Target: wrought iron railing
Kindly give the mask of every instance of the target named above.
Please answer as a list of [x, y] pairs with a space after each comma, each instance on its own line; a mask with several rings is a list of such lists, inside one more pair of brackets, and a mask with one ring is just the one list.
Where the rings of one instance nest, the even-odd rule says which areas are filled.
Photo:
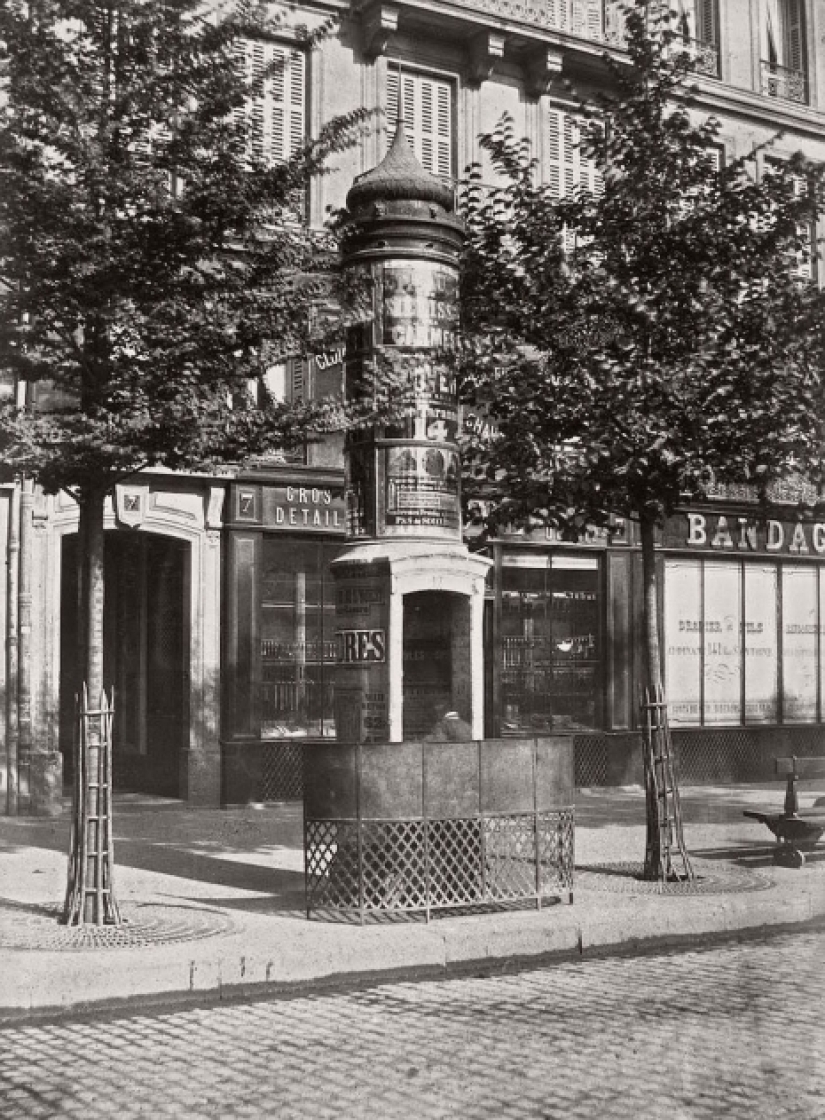
[[[586, 39], [604, 42], [623, 47], [626, 41], [625, 0], [459, 0], [460, 6], [489, 13], [502, 18], [545, 29], [559, 31]], [[719, 51], [716, 42], [695, 39], [683, 40], [687, 50], [696, 57], [696, 72], [714, 77], [719, 75]]]
[[763, 59], [761, 63], [762, 83], [762, 93], [772, 97], [803, 104], [807, 102], [807, 82], [805, 73], [801, 71], [784, 67]]
[[695, 60], [695, 72], [701, 74], [712, 77], [718, 77], [720, 72], [719, 63], [719, 51], [716, 43], [690, 39], [686, 45], [688, 52], [692, 54]]

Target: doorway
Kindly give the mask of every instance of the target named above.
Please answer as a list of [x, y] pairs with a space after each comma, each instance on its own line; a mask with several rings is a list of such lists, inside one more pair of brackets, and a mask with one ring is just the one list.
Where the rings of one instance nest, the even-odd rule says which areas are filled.
[[406, 595], [404, 599], [403, 628], [403, 735], [405, 739], [423, 738], [433, 734], [448, 711], [460, 719], [462, 727], [469, 728], [471, 687], [470, 674], [470, 606], [467, 596], [441, 591], [422, 591]]
[[[174, 539], [139, 532], [116, 531], [105, 534], [104, 680], [107, 690], [114, 690], [115, 706], [113, 761], [115, 786], [120, 790], [179, 797], [180, 762], [189, 728], [189, 675], [188, 544]], [[75, 697], [81, 683], [77, 641], [77, 535], [63, 540], [61, 603], [61, 746], [69, 772], [71, 768]]]

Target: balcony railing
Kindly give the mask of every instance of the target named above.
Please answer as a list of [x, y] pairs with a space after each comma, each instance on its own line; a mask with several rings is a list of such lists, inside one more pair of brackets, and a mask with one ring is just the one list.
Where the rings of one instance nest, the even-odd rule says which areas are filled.
[[[626, 41], [626, 32], [624, 11], [626, 0], [459, 0], [462, 6], [491, 13], [499, 17], [546, 29], [564, 32], [584, 38], [623, 47]], [[692, 39], [685, 41], [684, 49], [696, 56], [696, 72], [716, 77], [719, 73], [719, 51], [715, 43]]]
[[766, 60], [761, 61], [761, 92], [771, 97], [803, 104], [807, 103], [807, 84], [805, 72], [784, 67]]

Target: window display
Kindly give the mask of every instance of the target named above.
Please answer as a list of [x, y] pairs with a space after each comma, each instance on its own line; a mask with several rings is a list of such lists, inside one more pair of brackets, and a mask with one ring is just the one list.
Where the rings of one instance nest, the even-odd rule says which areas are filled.
[[335, 658], [335, 610], [334, 589], [327, 565], [339, 549], [319, 542], [289, 541], [281, 537], [264, 538], [260, 626], [260, 706], [262, 738], [334, 736], [333, 689]]
[[501, 643], [502, 735], [514, 735], [564, 729], [592, 728], [600, 725], [601, 617], [600, 567], [598, 558], [531, 554], [512, 554], [503, 556], [501, 603]]
[[821, 647], [820, 602], [825, 586], [825, 575], [811, 565], [803, 565], [670, 559], [665, 563], [665, 652], [666, 682], [671, 722], [675, 725], [725, 725], [815, 722], [821, 718], [820, 681], [825, 679]]
[[817, 581], [817, 574], [814, 568], [789, 566], [782, 570], [782, 642], [783, 648], [782, 671], [783, 714], [786, 722], [809, 722], [817, 719], [817, 663], [819, 639]]

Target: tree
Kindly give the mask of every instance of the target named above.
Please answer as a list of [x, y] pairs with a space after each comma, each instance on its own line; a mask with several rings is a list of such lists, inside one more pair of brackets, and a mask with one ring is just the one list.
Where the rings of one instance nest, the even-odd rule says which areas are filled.
[[[80, 510], [82, 676], [94, 706], [103, 689], [103, 522], [105, 498], [117, 483], [143, 468], [200, 469], [289, 446], [326, 421], [326, 406], [288, 404], [249, 390], [280, 356], [303, 352], [312, 325], [311, 311], [338, 257], [334, 237], [310, 230], [301, 215], [307, 185], [326, 168], [329, 157], [354, 141], [366, 116], [361, 110], [331, 121], [313, 141], [297, 135], [279, 163], [260, 151], [247, 105], [291, 63], [288, 51], [246, 76], [242, 40], [284, 31], [284, 17], [267, 16], [249, 4], [210, 16], [196, 0], [6, 0], [0, 12], [4, 99], [0, 115], [0, 371], [29, 388], [30, 408], [9, 401], [0, 410], [0, 438], [7, 468], [40, 483], [47, 492], [68, 491]], [[53, 404], [47, 412], [37, 407], [47, 388]], [[313, 35], [297, 27], [292, 33], [311, 46]]]
[[[499, 430], [493, 442], [469, 448], [470, 467], [484, 467], [488, 525], [539, 519], [575, 531], [586, 523], [603, 524], [612, 513], [639, 525], [643, 557], [646, 681], [651, 696], [662, 696], [655, 551], [656, 531], [680, 504], [707, 496], [711, 482], [753, 482], [764, 496], [771, 481], [798, 470], [821, 474], [823, 379], [823, 301], [814, 283], [800, 278], [810, 261], [813, 220], [824, 209], [823, 172], [798, 156], [781, 166], [766, 159], [766, 148], [719, 168], [719, 121], [696, 117], [688, 80], [692, 64], [666, 16], [655, 20], [651, 3], [639, 0], [627, 11], [628, 61], [604, 58], [612, 80], [609, 92], [580, 103], [580, 160], [591, 169], [586, 181], [560, 200], [552, 185], [543, 185], [526, 141], [517, 141], [507, 119], [483, 141], [503, 184], [485, 191], [476, 171], [464, 188], [468, 231], [463, 280], [465, 395], [488, 410]], [[646, 878], [671, 876], [671, 861], [653, 836], [658, 824], [649, 802]], [[761, 178], [756, 175], [757, 157], [765, 163]]]

